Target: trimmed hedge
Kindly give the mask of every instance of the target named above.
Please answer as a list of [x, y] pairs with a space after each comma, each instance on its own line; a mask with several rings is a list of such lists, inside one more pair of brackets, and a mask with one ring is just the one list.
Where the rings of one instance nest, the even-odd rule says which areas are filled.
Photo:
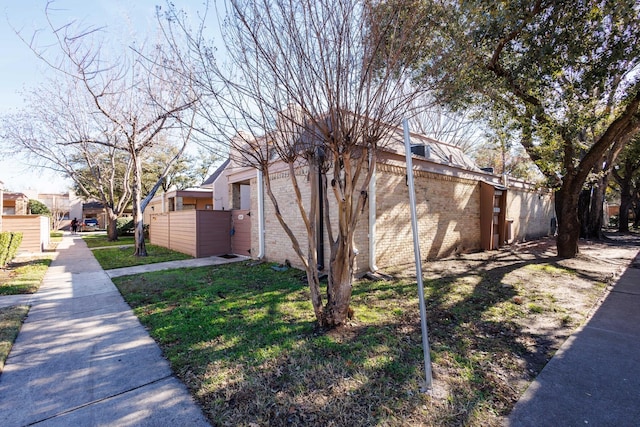
[[0, 267], [4, 268], [8, 262], [12, 260], [15, 256], [20, 245], [23, 237], [23, 233], [19, 232], [0, 232]]

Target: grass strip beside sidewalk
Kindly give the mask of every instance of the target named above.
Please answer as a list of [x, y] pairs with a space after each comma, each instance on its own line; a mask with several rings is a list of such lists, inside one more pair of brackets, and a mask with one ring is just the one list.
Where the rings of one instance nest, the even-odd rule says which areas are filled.
[[150, 264], [169, 261], [192, 259], [192, 256], [178, 252], [159, 246], [148, 244], [146, 246], [148, 255], [144, 257], [139, 257], [134, 255], [135, 248], [130, 246], [100, 249], [92, 250], [93, 254], [104, 270]]
[[37, 292], [49, 266], [52, 262], [52, 258], [41, 258], [20, 262], [12, 262], [7, 268], [0, 270], [0, 295], [31, 294]]
[[29, 308], [28, 306], [13, 306], [11, 307], [0, 307], [0, 374], [2, 371], [6, 360], [23, 322], [27, 315]]
[[108, 246], [118, 246], [131, 245], [135, 244], [135, 240], [133, 236], [121, 236], [115, 241], [109, 241], [106, 233], [95, 233], [91, 234], [82, 235], [82, 238], [85, 242], [89, 248], [103, 247]]

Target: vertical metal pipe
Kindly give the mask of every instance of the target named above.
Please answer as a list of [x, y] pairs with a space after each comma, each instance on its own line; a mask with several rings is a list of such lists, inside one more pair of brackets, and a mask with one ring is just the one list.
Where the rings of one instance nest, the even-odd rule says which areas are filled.
[[258, 240], [259, 252], [257, 256], [258, 259], [262, 259], [265, 255], [265, 225], [264, 202], [264, 179], [263, 172], [260, 168], [257, 171], [257, 183], [258, 211]]
[[[322, 169], [324, 161], [324, 155], [318, 150], [317, 168], [318, 190], [318, 208], [317, 231], [317, 254], [318, 270], [323, 272], [324, 268], [325, 255], [324, 244], [324, 200], [323, 177]], [[310, 174], [314, 172], [310, 170]]]
[[413, 175], [409, 128], [407, 119], [403, 120], [404, 139], [407, 169], [407, 180], [409, 188], [409, 196], [413, 237], [417, 279], [419, 296], [419, 304], [421, 319], [422, 341], [424, 357], [425, 381], [425, 387], [420, 391], [429, 392], [432, 387], [432, 374], [426, 314], [426, 306], [424, 296], [423, 276], [422, 271], [418, 229], [416, 208], [415, 191]]
[[368, 192], [369, 214], [369, 268], [371, 272], [375, 272], [379, 269], [376, 264], [376, 194], [376, 163], [373, 159], [373, 157], [370, 153], [369, 158], [369, 167], [374, 169], [373, 171], [369, 185]]

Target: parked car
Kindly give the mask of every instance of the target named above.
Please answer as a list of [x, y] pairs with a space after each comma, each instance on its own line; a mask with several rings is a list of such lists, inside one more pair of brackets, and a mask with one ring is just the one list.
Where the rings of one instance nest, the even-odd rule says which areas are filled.
[[86, 218], [83, 220], [82, 227], [82, 231], [95, 231], [98, 227], [98, 220], [94, 218]]

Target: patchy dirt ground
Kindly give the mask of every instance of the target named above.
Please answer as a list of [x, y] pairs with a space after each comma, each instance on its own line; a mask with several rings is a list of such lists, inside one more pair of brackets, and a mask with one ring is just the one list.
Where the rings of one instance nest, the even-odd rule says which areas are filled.
[[[458, 341], [468, 340], [470, 358], [480, 360], [488, 372], [480, 381], [490, 383], [488, 391], [496, 396], [495, 417], [485, 413], [465, 414], [464, 421], [456, 420], [455, 425], [500, 425], [501, 416], [506, 415], [522, 393], [566, 339], [579, 327], [584, 324], [603, 300], [621, 273], [629, 267], [640, 250], [640, 236], [608, 233], [605, 241], [580, 241], [578, 258], [562, 259], [556, 256], [555, 240], [551, 238], [516, 244], [497, 251], [472, 253], [426, 263], [423, 272], [426, 281], [449, 283], [443, 292], [447, 298], [432, 295], [426, 299], [432, 345], [436, 354], [451, 344], [451, 335], [455, 334]], [[442, 408], [443, 401], [438, 403], [437, 398], [446, 399], [459, 392], [455, 377], [460, 375], [459, 367], [445, 358], [434, 360], [434, 405]], [[456, 313], [456, 292], [464, 302], [466, 312]], [[411, 277], [416, 272], [409, 270], [393, 272], [395, 276]], [[478, 308], [475, 314], [470, 311], [474, 301]]]

